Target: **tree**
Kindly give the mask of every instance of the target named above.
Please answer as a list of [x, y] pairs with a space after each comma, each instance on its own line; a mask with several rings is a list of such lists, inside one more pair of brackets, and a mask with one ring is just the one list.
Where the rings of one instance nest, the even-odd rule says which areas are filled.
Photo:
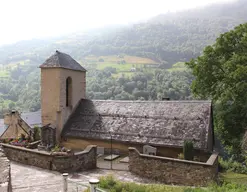
[[247, 47], [247, 24], [242, 24], [230, 31], [221, 35], [217, 39], [215, 44], [211, 46], [207, 46], [204, 50], [202, 55], [197, 58], [192, 60], [186, 64], [192, 71], [195, 77], [191, 87], [194, 95], [202, 99], [208, 98], [213, 100], [216, 107], [215, 119], [216, 127], [216, 132], [223, 142], [232, 153], [239, 154], [241, 150], [241, 141], [247, 125], [247, 91]]

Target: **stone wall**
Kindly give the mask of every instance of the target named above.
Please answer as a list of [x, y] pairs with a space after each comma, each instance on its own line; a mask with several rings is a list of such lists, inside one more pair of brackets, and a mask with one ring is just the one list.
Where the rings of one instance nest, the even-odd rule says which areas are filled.
[[15, 146], [6, 144], [2, 144], [3, 149], [5, 153], [9, 160], [11, 160], [25, 164], [42, 168], [61, 172], [70, 172], [83, 170], [92, 169], [96, 168], [96, 163], [97, 159], [96, 152], [96, 146], [91, 145], [87, 147], [84, 151], [78, 152], [71, 155], [65, 156], [52, 155], [52, 153], [47, 152], [43, 151], [39, 151], [36, 149], [29, 149], [22, 147]]
[[0, 148], [0, 191], [3, 192], [11, 192], [12, 190], [11, 183], [11, 179], [10, 164], [9, 160], [7, 158], [1, 150]]
[[218, 173], [218, 154], [212, 154], [206, 163], [176, 159], [164, 157], [157, 156], [153, 156], [141, 154], [139, 152], [136, 148], [129, 148], [129, 169], [132, 173], [152, 179], [163, 183], [170, 184], [180, 185], [199, 186], [205, 186], [209, 184], [214, 181], [217, 177]]

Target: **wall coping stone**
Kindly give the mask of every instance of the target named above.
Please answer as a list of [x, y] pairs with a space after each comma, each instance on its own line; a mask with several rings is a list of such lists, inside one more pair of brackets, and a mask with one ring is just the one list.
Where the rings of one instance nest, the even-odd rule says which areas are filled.
[[98, 147], [95, 145], [90, 145], [86, 147], [83, 151], [81, 151], [74, 153], [74, 155], [63, 156], [59, 155], [53, 155], [52, 152], [42, 151], [40, 151], [36, 149], [29, 149], [24, 147], [16, 146], [8, 144], [5, 144], [1, 143], [0, 145], [4, 147], [6, 147], [19, 150], [35, 153], [48, 156], [63, 157], [76, 156], [89, 153], [92, 149]]
[[24, 147], [16, 146], [8, 144], [3, 144], [2, 142], [1, 146], [11, 148], [13, 149], [25, 151], [34, 153], [38, 153], [38, 154], [50, 156], [51, 154], [51, 152], [43, 151], [39, 151], [36, 149], [29, 149]]
[[183, 163], [186, 164], [190, 164], [206, 166], [210, 166], [214, 165], [215, 161], [216, 161], [218, 156], [218, 152], [213, 152], [213, 154], [211, 155], [206, 163], [201, 162], [193, 161], [186, 160], [173, 158], [158, 156], [149, 155], [145, 154], [141, 154], [137, 149], [133, 147], [128, 147], [129, 151], [133, 151], [135, 152], [141, 157], [147, 158], [151, 159], [164, 160], [175, 162]]

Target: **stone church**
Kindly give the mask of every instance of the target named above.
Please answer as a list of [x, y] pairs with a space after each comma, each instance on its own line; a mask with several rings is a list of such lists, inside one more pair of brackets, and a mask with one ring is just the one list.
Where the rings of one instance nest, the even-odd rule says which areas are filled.
[[83, 149], [88, 145], [92, 144], [109, 149], [112, 144], [115, 151], [121, 153], [128, 153], [128, 147], [135, 147], [142, 152], [143, 145], [150, 145], [157, 148], [157, 155], [177, 158], [178, 153], [182, 152], [183, 144], [185, 140], [192, 140], [197, 153], [204, 154], [212, 152], [214, 143], [214, 135], [212, 113], [212, 106], [210, 101], [128, 101], [106, 100], [94, 100], [86, 99], [86, 71], [80, 64], [67, 54], [57, 51], [40, 66], [41, 70], [41, 114], [43, 126], [50, 124], [56, 128], [56, 138], [59, 143], [66, 147], [74, 149]]

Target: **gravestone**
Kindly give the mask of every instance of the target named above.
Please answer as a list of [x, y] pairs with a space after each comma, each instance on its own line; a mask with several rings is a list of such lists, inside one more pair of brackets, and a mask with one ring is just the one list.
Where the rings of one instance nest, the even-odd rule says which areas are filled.
[[39, 150], [45, 150], [50, 151], [51, 149], [51, 148], [55, 147], [56, 143], [56, 128], [52, 126], [49, 123], [48, 125], [41, 127], [41, 142], [39, 146], [38, 147]]
[[97, 155], [104, 155], [104, 147], [97, 147]]
[[129, 157], [127, 156], [128, 157], [125, 157], [119, 161], [122, 163], [129, 163]]
[[118, 158], [119, 157], [121, 156], [119, 155], [112, 154], [112, 155], [107, 156], [103, 159], [105, 160], [112, 161]]
[[143, 148], [143, 153], [149, 155], [156, 155], [157, 150], [158, 149], [149, 145], [144, 145]]

